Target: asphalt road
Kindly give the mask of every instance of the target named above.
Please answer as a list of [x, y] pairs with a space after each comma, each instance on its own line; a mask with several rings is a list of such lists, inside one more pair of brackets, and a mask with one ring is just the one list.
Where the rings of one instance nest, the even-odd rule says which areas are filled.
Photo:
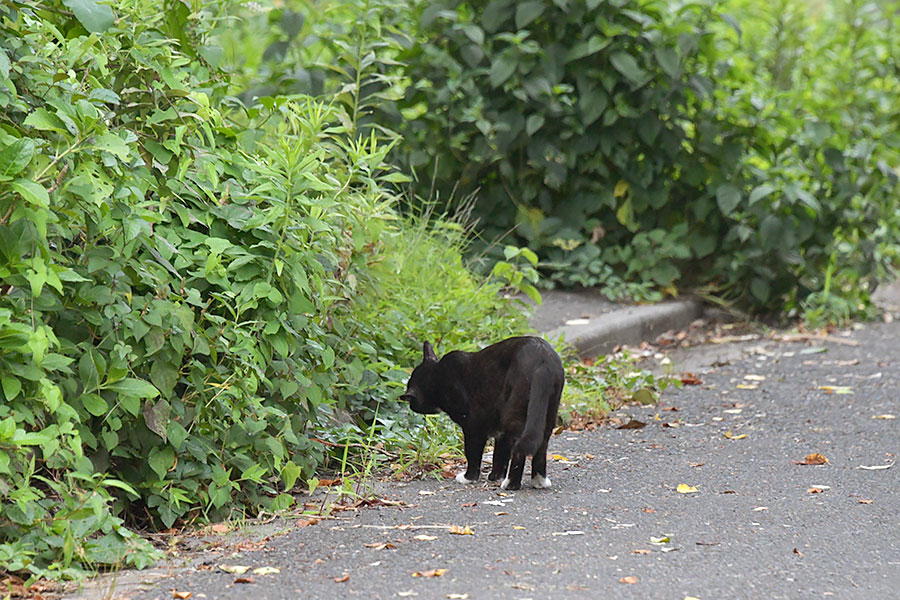
[[[754, 347], [730, 363], [697, 374], [703, 383], [665, 392], [659, 407], [629, 407], [624, 413], [646, 423], [645, 428], [564, 432], [550, 440], [552, 489], [504, 492], [484, 479], [474, 487], [435, 480], [383, 484], [380, 495], [403, 505], [363, 509], [301, 528], [289, 522], [273, 526], [286, 531], [235, 555], [211, 554], [187, 569], [170, 568], [171, 577], [155, 581], [149, 589], [127, 591], [127, 598], [172, 599], [174, 590], [191, 593], [191, 599], [369, 598], [565, 599], [570, 598], [736, 599], [900, 598], [900, 479], [898, 421], [900, 414], [900, 323], [868, 325], [842, 340], [858, 344], [766, 342]], [[239, 576], [219, 570], [219, 565], [279, 568], [279, 574], [245, 574], [253, 583], [234, 583]], [[824, 465], [795, 464], [814, 452], [828, 459]], [[473, 535], [449, 533], [449, 526], [471, 529]], [[678, 493], [679, 483], [697, 489], [695, 493]]]

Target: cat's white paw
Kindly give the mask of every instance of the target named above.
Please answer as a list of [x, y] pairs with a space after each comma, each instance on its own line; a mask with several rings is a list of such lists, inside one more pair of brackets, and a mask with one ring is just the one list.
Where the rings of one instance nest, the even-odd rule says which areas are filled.
[[463, 484], [472, 484], [477, 482], [477, 480], [471, 480], [466, 478], [465, 473], [466, 472], [461, 472], [457, 474], [456, 479], [457, 482]]
[[536, 489], [543, 489], [550, 488], [552, 484], [549, 478], [540, 475], [532, 476], [531, 483], [532, 487]]
[[509, 479], [505, 477], [502, 481], [500, 487], [502, 489], [506, 489], [510, 482], [510, 480]]

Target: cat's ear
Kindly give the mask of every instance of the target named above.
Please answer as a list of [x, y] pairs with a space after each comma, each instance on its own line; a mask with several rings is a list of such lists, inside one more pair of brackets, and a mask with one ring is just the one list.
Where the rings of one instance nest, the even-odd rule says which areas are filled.
[[437, 358], [433, 348], [430, 343], [426, 341], [423, 345], [423, 360], [426, 362], [430, 361], [433, 362], [437, 362]]

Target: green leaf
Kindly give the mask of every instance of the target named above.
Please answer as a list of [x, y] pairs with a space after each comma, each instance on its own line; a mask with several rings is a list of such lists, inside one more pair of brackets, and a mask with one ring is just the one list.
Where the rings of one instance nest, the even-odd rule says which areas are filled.
[[595, 34], [588, 41], [580, 42], [572, 46], [568, 51], [565, 57], [565, 62], [570, 62], [590, 55], [605, 49], [612, 41], [612, 39]]
[[63, 4], [73, 11], [75, 16], [88, 32], [95, 33], [101, 33], [114, 24], [115, 18], [111, 7], [107, 4], [102, 4], [96, 0], [63, 0]]
[[614, 68], [627, 78], [633, 85], [638, 86], [643, 85], [648, 79], [648, 74], [638, 64], [635, 58], [629, 54], [622, 52], [614, 53], [610, 58], [610, 62]]
[[464, 34], [474, 43], [480, 46], [484, 43], [484, 34], [483, 30], [479, 27], [475, 25], [465, 25], [463, 29]]
[[731, 214], [741, 201], [741, 194], [739, 189], [733, 184], [727, 183], [719, 186], [716, 191], [716, 197], [717, 203], [722, 213], [727, 216]]
[[765, 198], [775, 191], [777, 191], [775, 187], [769, 184], [762, 184], [753, 189], [749, 197], [749, 205], [751, 206], [758, 201]]
[[750, 290], [753, 296], [757, 298], [760, 302], [764, 303], [768, 300], [770, 292], [770, 285], [768, 281], [759, 277], [755, 277], [751, 282], [750, 286]]
[[674, 48], [666, 47], [659, 47], [653, 52], [660, 66], [665, 73], [674, 79], [680, 78], [681, 74], [681, 70], [680, 61], [677, 53]]
[[24, 125], [33, 127], [38, 130], [45, 131], [54, 131], [63, 133], [67, 132], [65, 124], [56, 114], [51, 113], [43, 107], [39, 107], [27, 116], [24, 121]]
[[157, 475], [160, 480], [164, 479], [167, 472], [174, 464], [175, 456], [173, 449], [169, 445], [161, 448], [157, 447], [151, 451], [148, 461], [149, 466]]
[[151, 381], [160, 392], [164, 395], [170, 394], [176, 385], [179, 376], [178, 369], [167, 360], [163, 358], [158, 358], [152, 363], [149, 376]]
[[517, 4], [516, 10], [515, 21], [517, 29], [521, 29], [525, 27], [542, 14], [545, 8], [545, 4], [544, 0], [530, 0]]
[[101, 150], [112, 153], [122, 160], [127, 160], [130, 155], [130, 149], [123, 139], [117, 135], [112, 133], [108, 133], [97, 136], [94, 141], [94, 147]]
[[6, 400], [11, 401], [20, 393], [22, 386], [20, 380], [16, 377], [10, 374], [5, 373], [0, 376], [0, 383], [2, 383], [2, 387]]
[[30, 180], [20, 178], [11, 183], [10, 187], [21, 195], [28, 203], [46, 208], [49, 207], [49, 196], [46, 189], [42, 185]]
[[184, 442], [188, 435], [188, 432], [178, 421], [170, 420], [166, 428], [168, 442], [172, 444], [175, 449], [180, 450]]
[[0, 48], [0, 77], [4, 78], [8, 78], [11, 65], [7, 54], [5, 49]]
[[133, 378], [126, 378], [106, 386], [106, 387], [121, 394], [143, 398], [153, 398], [159, 395], [159, 390], [150, 383], [141, 379]]
[[90, 393], [81, 395], [81, 401], [85, 408], [91, 415], [98, 416], [104, 416], [108, 411], [108, 405], [102, 397], [96, 394]]
[[532, 114], [526, 121], [526, 132], [530, 137], [536, 132], [544, 125], [545, 121], [545, 117], [541, 114]]
[[501, 55], [500, 57], [493, 61], [489, 74], [489, 79], [492, 86], [496, 88], [500, 86], [509, 79], [511, 75], [515, 72], [517, 65], [514, 59], [505, 55]]
[[34, 142], [26, 138], [22, 138], [5, 147], [0, 153], [0, 180], [8, 179], [24, 170], [31, 160], [34, 154]]

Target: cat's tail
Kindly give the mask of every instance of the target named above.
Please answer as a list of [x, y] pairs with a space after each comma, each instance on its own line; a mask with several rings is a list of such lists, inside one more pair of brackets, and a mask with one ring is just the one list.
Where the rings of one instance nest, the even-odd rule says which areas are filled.
[[533, 455], [542, 444], [547, 426], [549, 405], [555, 398], [557, 402], [561, 390], [554, 389], [558, 384], [558, 378], [552, 365], [545, 362], [537, 367], [531, 378], [531, 382], [525, 426], [516, 444], [516, 450], [525, 455]]

